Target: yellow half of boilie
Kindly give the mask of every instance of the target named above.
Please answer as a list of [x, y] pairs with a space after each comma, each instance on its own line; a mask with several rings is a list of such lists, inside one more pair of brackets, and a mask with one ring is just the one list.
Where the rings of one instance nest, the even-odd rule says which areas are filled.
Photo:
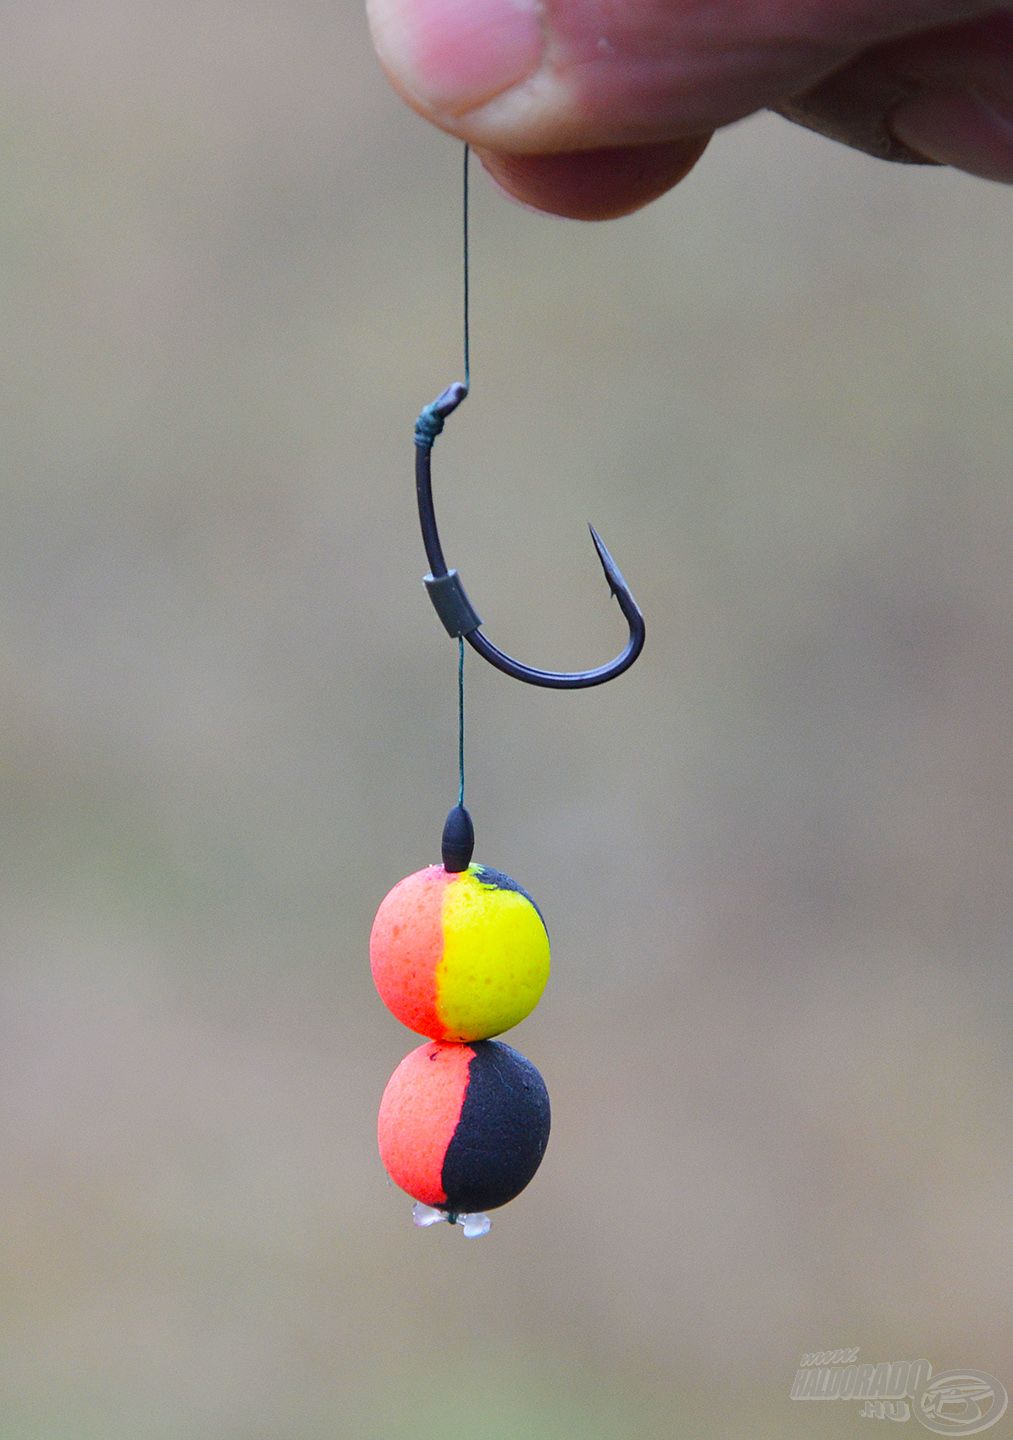
[[495, 870], [473, 864], [445, 887], [442, 904], [443, 955], [436, 968], [436, 1009], [447, 1039], [485, 1039], [496, 1035], [519, 1023], [535, 1007], [547, 983], [550, 962], [549, 941], [543, 921], [534, 903], [513, 881]]

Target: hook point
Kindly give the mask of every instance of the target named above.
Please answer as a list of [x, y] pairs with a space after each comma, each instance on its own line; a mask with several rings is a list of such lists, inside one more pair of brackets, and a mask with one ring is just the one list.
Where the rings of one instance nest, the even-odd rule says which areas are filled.
[[599, 533], [590, 522], [588, 527], [611, 592], [614, 597], [618, 590], [627, 590], [626, 584], [611, 554]]

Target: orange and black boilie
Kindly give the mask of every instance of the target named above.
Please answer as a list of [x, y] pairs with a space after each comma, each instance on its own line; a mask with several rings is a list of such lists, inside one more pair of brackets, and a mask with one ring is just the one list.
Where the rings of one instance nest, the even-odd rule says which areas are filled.
[[502, 872], [472, 861], [475, 829], [464, 805], [464, 640], [494, 667], [526, 683], [554, 689], [578, 689], [606, 683], [633, 665], [644, 644], [645, 622], [628, 586], [596, 531], [590, 530], [606, 577], [629, 627], [625, 648], [614, 660], [593, 670], [573, 672], [538, 671], [505, 654], [489, 641], [455, 571], [446, 566], [436, 524], [432, 494], [431, 451], [447, 417], [461, 404], [469, 389], [468, 294], [468, 150], [464, 155], [465, 381], [453, 384], [421, 412], [415, 426], [416, 487], [420, 521], [430, 572], [423, 581], [445, 629], [458, 640], [459, 794], [443, 828], [442, 863], [418, 871], [396, 884], [379, 906], [370, 937], [370, 965], [379, 994], [395, 1017], [428, 1040], [404, 1058], [387, 1084], [380, 1106], [377, 1143], [390, 1179], [416, 1200], [412, 1218], [422, 1227], [444, 1220], [460, 1224], [466, 1236], [484, 1235], [491, 1225], [486, 1212], [512, 1200], [532, 1179], [545, 1152], [550, 1128], [549, 1098], [539, 1070], [510, 1046], [493, 1038], [520, 1023], [538, 1003], [549, 975], [549, 940], [540, 910], [526, 890]]

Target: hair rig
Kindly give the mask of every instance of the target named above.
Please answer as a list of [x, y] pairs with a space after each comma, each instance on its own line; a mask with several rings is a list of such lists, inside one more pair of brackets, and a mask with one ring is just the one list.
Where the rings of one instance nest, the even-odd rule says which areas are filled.
[[399, 881], [380, 904], [370, 935], [371, 970], [379, 995], [398, 1020], [428, 1040], [401, 1061], [382, 1094], [378, 1124], [379, 1154], [392, 1181], [416, 1200], [412, 1219], [421, 1228], [443, 1221], [459, 1224], [468, 1238], [486, 1234], [491, 1226], [486, 1212], [515, 1198], [534, 1176], [549, 1140], [550, 1108], [546, 1085], [536, 1068], [513, 1048], [492, 1038], [520, 1023], [537, 1005], [549, 975], [549, 941], [541, 911], [525, 889], [504, 873], [473, 861], [474, 827], [464, 803], [464, 640], [494, 667], [524, 683], [556, 689], [580, 689], [608, 682], [630, 668], [644, 647], [645, 623], [634, 597], [599, 534], [589, 527], [603, 570], [628, 626], [628, 639], [620, 655], [598, 668], [574, 672], [537, 670], [505, 654], [486, 637], [457, 572], [446, 565], [436, 523], [432, 492], [431, 452], [447, 420], [469, 393], [468, 151], [465, 146], [463, 188], [465, 381], [452, 384], [418, 414], [414, 433], [416, 490], [423, 540], [431, 571], [423, 581], [443, 626], [458, 642], [458, 801], [448, 815], [442, 835], [442, 860]]

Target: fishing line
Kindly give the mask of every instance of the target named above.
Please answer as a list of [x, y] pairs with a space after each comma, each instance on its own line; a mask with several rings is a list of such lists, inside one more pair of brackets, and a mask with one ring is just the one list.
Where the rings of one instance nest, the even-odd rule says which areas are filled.
[[[469, 172], [470, 145], [465, 144], [463, 154], [462, 179], [463, 323], [464, 386], [466, 390], [470, 389], [470, 291]], [[465, 704], [464, 681], [464, 638], [458, 635], [458, 764], [459, 776], [458, 805], [464, 807], [465, 781]]]

